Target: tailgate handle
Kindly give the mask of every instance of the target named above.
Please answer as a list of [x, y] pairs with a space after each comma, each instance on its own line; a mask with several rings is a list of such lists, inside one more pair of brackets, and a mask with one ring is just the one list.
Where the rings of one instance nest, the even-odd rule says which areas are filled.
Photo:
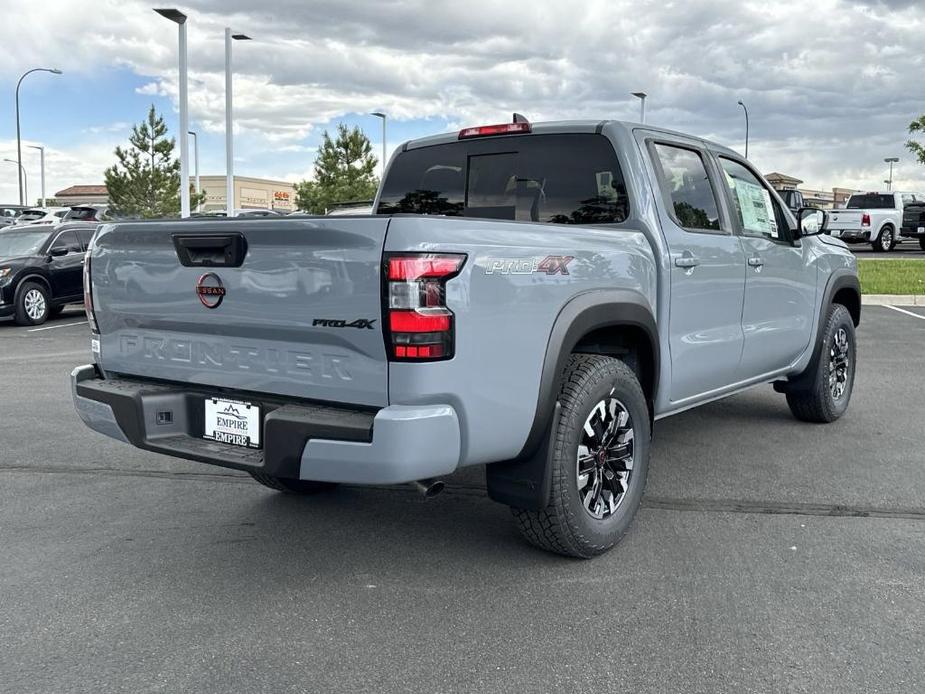
[[179, 261], [184, 267], [241, 267], [247, 250], [247, 243], [242, 233], [232, 233], [219, 235], [193, 235], [179, 234], [173, 235], [173, 241]]

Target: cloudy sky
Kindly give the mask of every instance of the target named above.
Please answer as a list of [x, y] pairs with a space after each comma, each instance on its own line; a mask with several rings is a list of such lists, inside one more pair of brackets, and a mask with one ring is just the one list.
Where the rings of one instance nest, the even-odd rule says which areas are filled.
[[[896, 187], [925, 190], [925, 170], [903, 147], [909, 122], [925, 113], [925, 49], [925, 2], [826, 0], [799, 1], [703, 0], [678, 1], [538, 0], [503, 3], [496, 0], [274, 0], [201, 0], [177, 6], [189, 15], [191, 127], [200, 133], [201, 173], [224, 173], [223, 27], [247, 33], [255, 40], [235, 43], [236, 173], [295, 180], [309, 176], [321, 132], [341, 121], [362, 126], [380, 152], [379, 120], [365, 114], [380, 109], [390, 114], [389, 149], [408, 139], [468, 125], [506, 121], [515, 109], [534, 121], [573, 118], [638, 119], [638, 102], [629, 92], [647, 91], [647, 121], [710, 138], [740, 150], [744, 149], [743, 99], [751, 114], [750, 158], [765, 172], [780, 171], [805, 179], [807, 186], [879, 188], [887, 174], [886, 156], [900, 156]], [[25, 78], [21, 91], [23, 141], [46, 146], [47, 193], [75, 184], [101, 183], [114, 149], [153, 102], [176, 134], [177, 27], [153, 13], [151, 4], [119, 0], [0, 1], [5, 26], [0, 51], [0, 92], [8, 95], [0, 112], [0, 158], [15, 158], [14, 88], [21, 73], [33, 67], [58, 67], [64, 75], [37, 73]], [[0, 161], [0, 203], [17, 200], [15, 165]], [[38, 151], [23, 150], [33, 200], [39, 191]]]

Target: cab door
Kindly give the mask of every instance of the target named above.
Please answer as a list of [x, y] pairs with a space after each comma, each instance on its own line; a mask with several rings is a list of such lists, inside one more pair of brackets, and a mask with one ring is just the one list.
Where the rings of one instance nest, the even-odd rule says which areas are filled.
[[745, 256], [745, 297], [742, 322], [744, 341], [739, 377], [744, 380], [785, 368], [795, 361], [808, 347], [812, 333], [817, 283], [817, 269], [811, 262], [807, 248], [794, 236], [789, 217], [762, 178], [743, 160], [720, 154], [717, 160], [723, 172], [724, 186], [736, 230], [740, 234]]
[[655, 169], [662, 201], [659, 212], [662, 229], [670, 254], [669, 344], [671, 363], [670, 400], [676, 403], [715, 391], [735, 383], [743, 344], [743, 334], [741, 322], [745, 281], [745, 258], [739, 237], [734, 234], [722, 204], [717, 169], [703, 149], [694, 141], [653, 140], [648, 143], [649, 153]]
[[67, 230], [59, 233], [49, 247], [48, 254], [50, 258], [48, 264], [48, 271], [53, 293], [54, 300], [78, 298], [82, 293], [82, 274], [84, 255], [79, 239], [73, 230]]

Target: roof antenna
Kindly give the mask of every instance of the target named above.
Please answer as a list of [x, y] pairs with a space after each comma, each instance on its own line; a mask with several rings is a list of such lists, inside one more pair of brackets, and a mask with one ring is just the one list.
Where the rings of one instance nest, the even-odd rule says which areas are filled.
[[515, 112], [513, 115], [513, 123], [529, 123], [529, 121], [526, 117], [521, 114]]

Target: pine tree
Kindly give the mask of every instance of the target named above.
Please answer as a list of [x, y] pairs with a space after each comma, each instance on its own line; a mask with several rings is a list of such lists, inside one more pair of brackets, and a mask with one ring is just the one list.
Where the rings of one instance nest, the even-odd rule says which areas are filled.
[[[147, 120], [133, 127], [128, 148], [117, 147], [115, 152], [118, 162], [104, 172], [110, 203], [110, 210], [115, 217], [154, 218], [176, 216], [180, 213], [180, 161], [173, 159], [174, 138], [167, 139], [167, 127], [162, 116], [158, 115], [153, 104], [149, 109]], [[195, 208], [200, 201], [194, 190], [191, 194], [191, 207]]]
[[315, 179], [296, 184], [296, 201], [298, 209], [315, 214], [325, 214], [335, 203], [368, 200], [374, 199], [379, 181], [373, 174], [378, 159], [372, 154], [372, 146], [367, 136], [357, 126], [350, 130], [343, 124], [338, 124], [336, 140], [332, 140], [327, 131], [323, 132], [322, 143], [314, 164]]
[[[906, 144], [906, 148], [910, 150], [916, 157], [921, 164], [925, 165], [925, 145], [910, 139]], [[916, 120], [912, 122], [908, 128], [910, 135], [925, 133], [925, 115], [923, 115]]]

